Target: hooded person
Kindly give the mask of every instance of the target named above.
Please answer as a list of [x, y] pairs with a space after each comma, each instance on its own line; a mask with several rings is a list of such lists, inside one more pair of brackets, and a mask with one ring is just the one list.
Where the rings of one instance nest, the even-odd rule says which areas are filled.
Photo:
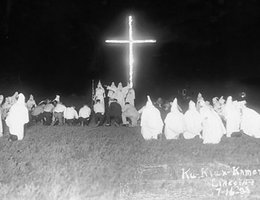
[[58, 104], [60, 101], [60, 95], [56, 95], [55, 99], [54, 98], [53, 102], [56, 101]]
[[254, 110], [247, 107], [246, 105], [246, 101], [243, 101], [239, 102], [241, 109], [242, 114], [241, 117], [241, 125], [240, 127], [243, 132], [248, 135], [255, 138], [260, 138], [260, 114]]
[[9, 131], [11, 135], [13, 135], [17, 136], [18, 140], [22, 140], [24, 137], [24, 125], [29, 122], [29, 117], [28, 110], [25, 104], [25, 98], [23, 94], [21, 92], [18, 96], [18, 99], [16, 103], [11, 107], [7, 117], [6, 119], [6, 123], [9, 128]]
[[139, 116], [140, 116], [138, 111], [137, 111], [135, 107], [128, 102], [126, 102], [126, 103], [122, 110], [122, 119], [123, 125], [128, 126], [129, 124], [130, 123], [126, 120], [129, 119], [131, 124], [129, 125], [132, 127], [133, 127], [137, 126], [137, 122], [139, 118]]
[[171, 112], [167, 114], [167, 115], [164, 121], [165, 123], [165, 127], [164, 132], [166, 139], [178, 139], [179, 135], [183, 133], [184, 133], [185, 129], [184, 117], [183, 113], [180, 112], [178, 108], [177, 98], [175, 98], [171, 106]]
[[186, 129], [183, 135], [185, 139], [191, 139], [198, 135], [200, 137], [201, 137], [202, 125], [202, 119], [200, 113], [197, 111], [195, 103], [191, 100], [189, 103], [189, 107], [187, 111], [185, 112], [184, 117], [185, 127]]
[[149, 96], [147, 96], [147, 101], [146, 106], [142, 108], [141, 121], [141, 133], [144, 139], [146, 140], [153, 139], [157, 139], [158, 135], [162, 133], [164, 124], [163, 123], [160, 112], [153, 104]]
[[116, 98], [115, 97], [115, 92], [117, 88], [116, 87], [114, 82], [112, 82], [111, 86], [107, 86], [108, 94], [107, 95], [109, 99], [108, 102], [109, 100], [109, 106], [110, 104], [112, 101], [112, 99]]
[[129, 88], [129, 89], [126, 95], [125, 101], [128, 102], [130, 103], [128, 104], [135, 106], [135, 90], [133, 88]]
[[126, 87], [123, 87], [121, 81], [118, 85], [118, 86], [115, 92], [115, 98], [116, 98], [118, 103], [120, 104], [121, 108], [123, 108], [125, 104], [125, 98], [128, 91], [130, 87], [129, 83]]
[[100, 81], [99, 81], [96, 89], [95, 90], [94, 101], [97, 102], [95, 101], [100, 100], [100, 102], [104, 104], [105, 92], [105, 91]]
[[226, 134], [226, 131], [222, 121], [221, 120], [218, 114], [210, 107], [203, 101], [205, 100], [201, 100], [200, 103], [200, 111], [199, 111], [202, 118], [202, 135], [203, 143], [206, 144], [217, 144], [220, 142], [223, 135]]
[[201, 107], [201, 102], [204, 102], [204, 99], [201, 93], [199, 93], [197, 97], [197, 101], [196, 106], [197, 110], [199, 111]]
[[31, 94], [27, 102], [26, 103], [27, 109], [28, 107], [29, 112], [33, 110], [32, 109], [36, 107], [37, 104], [36, 103], [32, 94]]
[[225, 122], [226, 120], [226, 125], [227, 137], [231, 137], [232, 133], [239, 132], [240, 130], [240, 122], [241, 120], [240, 115], [240, 111], [234, 104], [230, 95], [227, 99], [226, 103], [224, 107], [224, 111], [223, 111]]

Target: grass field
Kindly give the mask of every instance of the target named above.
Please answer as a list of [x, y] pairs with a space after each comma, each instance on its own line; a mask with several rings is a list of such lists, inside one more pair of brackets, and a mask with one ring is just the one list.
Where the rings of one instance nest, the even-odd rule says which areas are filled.
[[[172, 141], [158, 140], [144, 141], [140, 133], [140, 128], [112, 127], [71, 127], [67, 126], [59, 127], [47, 127], [38, 125], [27, 128], [25, 137], [23, 141], [10, 142], [4, 137], [0, 139], [0, 199], [5, 200], [18, 199], [26, 200], [30, 199], [51, 200], [120, 199], [221, 199], [260, 199], [260, 173], [256, 170], [260, 169], [260, 140], [251, 138], [246, 136], [230, 138], [224, 138], [219, 145], [203, 145], [201, 139], [186, 140], [182, 139]], [[238, 180], [237, 185], [233, 183], [217, 187], [220, 180]], [[215, 172], [231, 171], [225, 176], [218, 177]], [[241, 169], [238, 175], [234, 173], [234, 168], [248, 169], [247, 174]]]

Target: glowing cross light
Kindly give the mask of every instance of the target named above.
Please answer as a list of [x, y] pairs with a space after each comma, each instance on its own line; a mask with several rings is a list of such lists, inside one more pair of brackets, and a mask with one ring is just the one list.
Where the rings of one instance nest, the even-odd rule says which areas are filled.
[[154, 43], [157, 41], [155, 40], [134, 40], [132, 35], [133, 31], [132, 24], [133, 21], [132, 16], [129, 16], [128, 20], [129, 30], [129, 39], [127, 40], [107, 40], [104, 42], [109, 43], [128, 43], [129, 45], [129, 79], [130, 87], [133, 87], [133, 66], [134, 62], [133, 51], [133, 44], [136, 43]]

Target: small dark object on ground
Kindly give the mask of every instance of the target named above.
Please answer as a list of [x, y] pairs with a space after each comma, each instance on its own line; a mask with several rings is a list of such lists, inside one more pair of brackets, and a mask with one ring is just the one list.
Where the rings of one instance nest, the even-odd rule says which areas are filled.
[[18, 137], [15, 135], [11, 135], [11, 133], [8, 139], [9, 143], [10, 142], [18, 140]]
[[231, 137], [241, 137], [242, 135], [242, 133], [240, 132], [235, 132], [231, 134]]

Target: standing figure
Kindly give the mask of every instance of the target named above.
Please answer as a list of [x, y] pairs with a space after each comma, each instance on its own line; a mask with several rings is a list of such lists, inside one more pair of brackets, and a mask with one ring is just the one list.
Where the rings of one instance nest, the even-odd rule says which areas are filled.
[[118, 86], [115, 92], [115, 98], [116, 98], [118, 103], [119, 103], [121, 107], [122, 109], [125, 104], [125, 98], [128, 91], [130, 87], [129, 83], [126, 87], [123, 87], [121, 81], [118, 85]]
[[129, 89], [126, 95], [125, 102], [129, 102], [129, 104], [135, 106], [135, 90], [133, 88], [129, 88]]
[[163, 123], [160, 112], [159, 111], [153, 104], [149, 96], [147, 96], [147, 101], [146, 106], [142, 108], [140, 112], [142, 112], [141, 117], [141, 133], [144, 139], [148, 140], [151, 139], [157, 139], [158, 135], [162, 133], [164, 124]]
[[97, 87], [95, 91], [94, 100], [95, 104], [97, 100], [101, 100], [100, 101], [104, 106], [105, 91], [103, 87], [102, 86], [101, 82], [99, 80]]
[[17, 136], [18, 141], [19, 140], [22, 140], [24, 136], [24, 125], [29, 122], [29, 117], [28, 110], [25, 104], [25, 98], [23, 94], [21, 92], [18, 96], [18, 99], [16, 103], [11, 107], [7, 117], [6, 119], [6, 123], [9, 128], [9, 131], [11, 136], [13, 135]]
[[96, 126], [102, 126], [104, 122], [104, 115], [105, 111], [104, 107], [104, 103], [102, 103], [100, 99], [97, 99], [95, 104], [94, 105], [94, 109], [93, 107], [95, 115], [94, 116]]
[[108, 103], [110, 106], [110, 104], [115, 97], [115, 92], [117, 88], [116, 87], [114, 82], [112, 82], [111, 86], [107, 86], [108, 92], [107, 97], [108, 95], [109, 100], [108, 98]]

